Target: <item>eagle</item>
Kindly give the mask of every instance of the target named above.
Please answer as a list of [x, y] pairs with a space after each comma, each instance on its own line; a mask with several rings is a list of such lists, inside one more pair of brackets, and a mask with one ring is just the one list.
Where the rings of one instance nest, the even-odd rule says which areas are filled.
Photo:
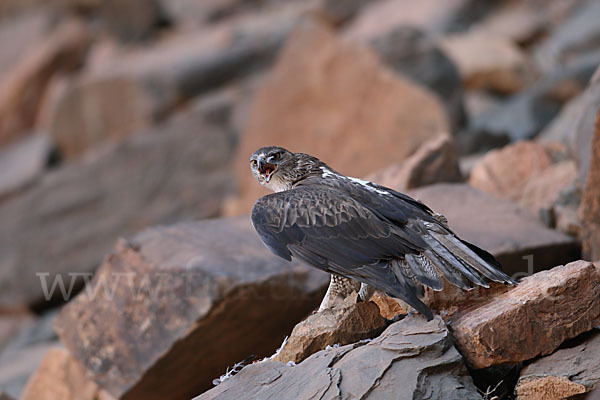
[[443, 279], [465, 290], [478, 286], [489, 287], [488, 281], [518, 284], [502, 271], [500, 265], [490, 253], [458, 237], [449, 227], [445, 217], [435, 213], [425, 204], [402, 193], [375, 183], [342, 175], [317, 158], [307, 154], [291, 152], [281, 147], [271, 146], [258, 149], [250, 158], [251, 172], [260, 184], [275, 192], [259, 198], [254, 205], [251, 216], [252, 222], [263, 243], [276, 255], [290, 261], [295, 257], [331, 275], [330, 285], [318, 311], [333, 307], [337, 296], [344, 295], [360, 284], [358, 291], [360, 300], [367, 301], [375, 289], [402, 300], [425, 316], [429, 320], [433, 318], [432, 311], [421, 301], [424, 285], [438, 291], [442, 289]]

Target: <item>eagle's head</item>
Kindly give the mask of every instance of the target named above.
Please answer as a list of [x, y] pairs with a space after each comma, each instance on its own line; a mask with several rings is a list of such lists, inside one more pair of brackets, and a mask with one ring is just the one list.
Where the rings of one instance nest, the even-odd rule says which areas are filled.
[[250, 158], [251, 171], [260, 184], [276, 192], [278, 192], [291, 189], [296, 184], [306, 178], [317, 175], [321, 177], [323, 173], [322, 166], [330, 170], [332, 169], [317, 158], [303, 153], [294, 153], [278, 146], [271, 146], [258, 149]]
[[290, 189], [295, 180], [298, 178], [297, 164], [298, 158], [297, 154], [280, 147], [274, 146], [259, 148], [250, 158], [250, 164], [253, 175], [258, 181], [262, 185], [276, 192]]

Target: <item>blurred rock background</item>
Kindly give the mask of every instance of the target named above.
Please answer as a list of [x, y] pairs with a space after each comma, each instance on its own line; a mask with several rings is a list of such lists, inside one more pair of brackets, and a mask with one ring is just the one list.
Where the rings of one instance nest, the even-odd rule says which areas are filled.
[[[267, 193], [251, 179], [247, 159], [256, 148], [273, 144], [316, 155], [344, 174], [367, 178], [414, 195], [448, 217], [451, 227], [464, 238], [491, 251], [516, 278], [581, 259], [600, 260], [600, 2], [593, 0], [420, 0], [3, 0], [0, 11], [0, 399], [189, 399], [213, 387], [213, 380], [252, 354], [259, 358], [271, 355], [295, 326], [317, 306], [329, 279], [308, 266], [276, 259], [263, 247], [246, 217], [257, 197]], [[468, 357], [467, 335], [455, 330], [468, 370], [456, 349], [447, 354], [454, 378], [443, 381], [467, 387], [460, 398], [482, 398], [481, 390], [505, 380], [494, 395], [504, 398], [547, 398], [534, 378], [546, 371], [556, 393], [580, 394], [591, 390], [600, 380], [591, 360], [598, 359], [600, 276], [586, 270], [588, 303], [567, 302], [561, 310], [567, 315], [587, 309], [585, 322], [542, 319], [537, 328], [569, 323], [578, 326], [527, 356], [497, 360], [505, 367], [477, 364]], [[568, 371], [576, 345], [589, 349], [580, 371]], [[550, 356], [560, 360], [562, 370], [544, 358], [519, 370], [534, 357], [551, 354], [563, 341], [577, 340]], [[450, 346], [445, 329], [437, 326], [430, 346]], [[525, 324], [505, 333], [533, 339], [537, 331]], [[380, 346], [405, 330], [404, 326], [381, 335]], [[372, 336], [383, 331], [380, 315], [375, 328], [364, 328]], [[491, 324], [506, 325], [506, 321], [483, 314]], [[580, 283], [564, 279], [566, 289]], [[325, 367], [317, 362], [302, 371]], [[562, 380], [570, 373], [585, 378]], [[289, 387], [307, 387], [300, 380]]]

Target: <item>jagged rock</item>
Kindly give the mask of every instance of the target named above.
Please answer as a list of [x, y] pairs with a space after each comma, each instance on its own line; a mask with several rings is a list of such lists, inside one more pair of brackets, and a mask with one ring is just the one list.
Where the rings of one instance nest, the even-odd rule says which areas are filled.
[[232, 177], [229, 165], [233, 145], [231, 136], [224, 129], [205, 122], [204, 113], [192, 106], [164, 124], [137, 134], [118, 144], [108, 145], [76, 162], [66, 163], [41, 177], [37, 183], [17, 196], [12, 196], [0, 204], [0, 306], [5, 307], [21, 307], [25, 305], [48, 307], [47, 301], [67, 301], [70, 295], [61, 293], [57, 288], [53, 295], [44, 291], [51, 288], [56, 279], [62, 279], [68, 292], [84, 283], [75, 275], [93, 272], [119, 235], [128, 235], [153, 224], [167, 223], [187, 218], [205, 218], [219, 215], [223, 199], [231, 188]]
[[292, 398], [300, 400], [314, 399], [367, 398], [422, 399], [482, 399], [467, 373], [460, 356], [453, 346], [443, 321], [439, 317], [427, 323], [421, 316], [413, 315], [391, 325], [379, 337], [368, 343], [357, 343], [319, 351], [296, 366], [287, 366], [278, 362], [266, 361], [249, 365], [236, 375], [226, 380], [215, 388], [195, 398], [199, 400], [211, 399], [220, 400], [247, 398]]
[[456, 346], [472, 367], [482, 368], [505, 363], [514, 363], [531, 359], [537, 356], [550, 354], [563, 342], [591, 329], [600, 323], [600, 268], [589, 262], [577, 261], [566, 265], [557, 267], [551, 270], [539, 272], [523, 279], [517, 287], [492, 298], [485, 304], [456, 316], [452, 320], [450, 325]]
[[368, 175], [366, 179], [388, 187], [391, 187], [401, 191], [431, 184], [445, 182], [457, 182], [462, 181], [462, 176], [458, 164], [457, 156], [452, 142], [449, 137], [439, 137], [426, 142], [418, 150], [399, 165], [394, 165]]
[[594, 51], [600, 49], [600, 47], [595, 39], [600, 35], [600, 28], [597, 22], [600, 17], [600, 3], [593, 0], [586, 0], [579, 3], [574, 9], [571, 15], [541, 43], [534, 49], [533, 54], [539, 66], [547, 71], [552, 70], [563, 65], [576, 56]]
[[516, 277], [527, 275], [553, 266], [570, 262], [579, 258], [579, 247], [576, 240], [563, 234], [547, 228], [530, 212], [507, 200], [494, 197], [464, 184], [437, 184], [409, 191], [410, 196], [421, 200], [435, 211], [446, 216], [450, 227], [462, 238], [492, 253], [502, 264], [505, 272]]
[[[247, 216], [235, 219], [203, 221], [149, 229], [133, 237], [129, 243], [121, 242], [112, 254], [108, 255], [90, 287], [64, 307], [55, 325], [60, 339], [75, 357], [86, 367], [94, 381], [117, 398], [186, 399], [211, 387], [211, 382], [229, 367], [251, 355], [264, 356], [272, 354], [297, 322], [317, 306], [323, 295], [329, 277], [316, 269], [296, 263], [291, 264], [271, 254], [260, 241]], [[102, 291], [103, 280], [115, 293]], [[99, 288], [95, 294], [88, 294], [94, 287]], [[116, 281], [119, 275], [127, 278]], [[174, 378], [165, 381], [165, 375]]]
[[596, 260], [600, 259], [600, 108], [596, 118], [595, 131], [590, 153], [589, 171], [586, 180], [581, 203], [578, 214], [583, 226], [583, 250], [584, 256], [592, 260]]
[[562, 348], [550, 355], [539, 359], [522, 369], [516, 392], [519, 400], [539, 399], [558, 400], [567, 398], [574, 395], [588, 392], [600, 385], [600, 370], [597, 365], [600, 358], [600, 330], [595, 329], [591, 332], [584, 334], [576, 339], [576, 343], [571, 343], [568, 347]]
[[365, 339], [369, 339], [377, 336], [385, 329], [386, 325], [384, 318], [380, 315], [378, 305], [372, 302], [362, 302], [356, 303], [356, 295], [347, 297], [344, 303], [332, 308], [312, 315], [295, 326], [287, 341], [278, 354], [272, 360], [285, 363], [292, 361], [296, 363], [300, 362], [316, 352], [324, 349], [329, 346], [350, 344]]
[[33, 96], [32, 93], [43, 93], [52, 76], [61, 71], [68, 71], [79, 67], [83, 60], [90, 41], [90, 37], [84, 24], [76, 19], [65, 21], [35, 47], [31, 49], [27, 55], [4, 76], [0, 82], [0, 145], [7, 144], [27, 132], [34, 124], [42, 96]]
[[288, 42], [273, 70], [257, 93], [246, 131], [241, 138], [237, 155], [236, 170], [241, 192], [237, 213], [249, 212], [257, 197], [268, 192], [259, 186], [248, 171], [248, 157], [259, 147], [276, 143], [293, 151], [313, 154], [344, 174], [355, 176], [361, 176], [406, 158], [428, 139], [448, 135], [448, 121], [445, 111], [439, 100], [427, 90], [399, 77], [384, 67], [381, 62], [369, 49], [340, 41], [325, 27], [314, 24], [305, 24], [297, 31]]
[[69, 354], [65, 349], [59, 348], [51, 348], [46, 354], [39, 367], [30, 379], [19, 400], [62, 400], [75, 398], [79, 400], [114, 400], [114, 398], [102, 390], [92, 381], [86, 376], [86, 372], [82, 365]]
[[52, 144], [49, 135], [43, 133], [39, 133], [23, 138], [4, 148], [0, 149], [0, 171], [4, 171], [0, 176], [0, 199], [23, 190], [41, 176], [45, 168], [52, 149]]
[[459, 127], [464, 121], [463, 94], [461, 77], [457, 67], [441, 48], [424, 32], [409, 26], [401, 26], [385, 34], [369, 39], [370, 45], [387, 65], [404, 77], [407, 77], [426, 86], [439, 95], [445, 105], [454, 128]]
[[536, 142], [530, 141], [521, 141], [498, 150], [490, 151], [472, 168], [469, 179], [469, 184], [476, 188], [487, 192], [495, 196], [514, 199], [520, 196], [524, 187], [530, 179], [550, 167], [552, 163], [550, 154], [544, 146]]
[[474, 152], [502, 146], [510, 142], [521, 140], [530, 139], [540, 133], [561, 110], [564, 103], [569, 100], [560, 89], [566, 86], [570, 87], [569, 96], [584, 88], [600, 62], [600, 52], [573, 60], [570, 64], [547, 75], [521, 92], [469, 122], [468, 131], [460, 136], [460, 149], [464, 152]]
[[[560, 113], [544, 131], [539, 138], [546, 143], [554, 141], [559, 141], [566, 145], [569, 152], [573, 158], [577, 161], [579, 173], [578, 178], [581, 183], [585, 182], [588, 172], [591, 156], [591, 151], [594, 134], [594, 120], [600, 107], [600, 67], [594, 75], [585, 91], [578, 96], [567, 103], [563, 108]], [[600, 63], [600, 59], [596, 64], [596, 66]]]
[[480, 30], [471, 30], [466, 33], [453, 34], [442, 38], [440, 44], [451, 59], [455, 62], [462, 77], [463, 82], [468, 88], [493, 90], [502, 93], [515, 93], [531, 82], [534, 78], [534, 74], [526, 56], [517, 46], [504, 37], [496, 35], [488, 31]]

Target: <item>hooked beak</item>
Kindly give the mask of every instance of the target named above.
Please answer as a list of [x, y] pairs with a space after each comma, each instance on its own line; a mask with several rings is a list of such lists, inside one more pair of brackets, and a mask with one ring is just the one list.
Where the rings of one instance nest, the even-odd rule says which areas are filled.
[[269, 183], [273, 175], [277, 170], [277, 168], [278, 168], [276, 164], [271, 164], [259, 159], [258, 162], [258, 171], [264, 176], [266, 183]]

